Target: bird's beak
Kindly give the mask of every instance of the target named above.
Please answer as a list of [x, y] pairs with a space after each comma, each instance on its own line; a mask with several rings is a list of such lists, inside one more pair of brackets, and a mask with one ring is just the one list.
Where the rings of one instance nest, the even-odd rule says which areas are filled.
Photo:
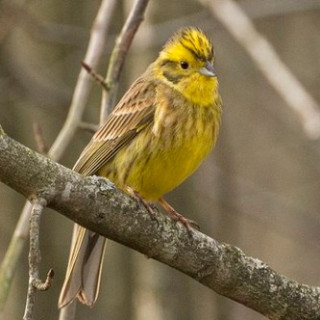
[[207, 62], [205, 66], [199, 69], [199, 73], [205, 76], [211, 77], [215, 77], [217, 76], [216, 71], [213, 65], [208, 62]]

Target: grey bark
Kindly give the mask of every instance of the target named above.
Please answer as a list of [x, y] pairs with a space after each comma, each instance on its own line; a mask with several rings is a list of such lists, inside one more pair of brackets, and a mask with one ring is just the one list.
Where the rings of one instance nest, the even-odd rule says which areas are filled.
[[123, 244], [148, 256], [172, 267], [188, 275], [216, 292], [251, 308], [266, 316], [270, 319], [311, 320], [320, 319], [320, 288], [300, 284], [276, 272], [260, 260], [247, 256], [238, 248], [215, 240], [198, 231], [193, 231], [191, 236], [184, 227], [162, 214], [153, 217], [143, 208], [109, 181], [100, 177], [84, 177], [29, 149], [4, 134], [0, 126], [0, 180], [29, 199], [36, 197], [44, 198], [49, 206], [68, 218], [106, 237]]

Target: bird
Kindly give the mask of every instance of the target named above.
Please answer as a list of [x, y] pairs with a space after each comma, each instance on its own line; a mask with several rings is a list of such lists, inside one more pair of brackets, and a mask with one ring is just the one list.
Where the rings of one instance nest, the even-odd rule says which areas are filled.
[[[183, 27], [173, 34], [165, 44], [155, 60], [138, 79], [134, 81], [107, 118], [104, 124], [99, 128], [81, 154], [73, 169], [85, 176], [95, 175], [105, 177], [137, 199], [150, 209], [150, 204], [157, 202], [176, 220], [181, 223], [191, 232], [193, 226], [192, 221], [184, 217], [173, 208], [162, 196], [180, 184], [197, 169], [202, 161], [214, 147], [219, 133], [222, 111], [222, 102], [219, 92], [219, 86], [215, 65], [214, 47], [208, 37], [199, 27]], [[59, 308], [65, 307], [76, 299], [88, 306], [92, 307], [98, 297], [103, 260], [107, 239], [98, 234], [75, 224], [66, 275], [58, 303]]]

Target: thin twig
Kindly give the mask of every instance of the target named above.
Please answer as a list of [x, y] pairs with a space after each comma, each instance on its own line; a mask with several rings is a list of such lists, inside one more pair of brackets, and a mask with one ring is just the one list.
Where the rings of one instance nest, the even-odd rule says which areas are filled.
[[52, 268], [48, 273], [46, 282], [44, 284], [39, 278], [39, 266], [41, 259], [39, 233], [40, 235], [40, 221], [41, 215], [46, 205], [46, 201], [42, 198], [36, 198], [33, 202], [30, 221], [30, 239], [29, 262], [29, 282], [26, 303], [25, 311], [23, 319], [26, 320], [30, 320], [34, 319], [34, 313], [33, 313], [35, 301], [35, 294], [37, 290], [48, 289], [52, 282], [54, 274]]
[[269, 82], [291, 109], [299, 115], [306, 135], [311, 139], [318, 139], [320, 136], [320, 107], [316, 100], [309, 94], [297, 78], [293, 74], [289, 68], [282, 62], [272, 45], [268, 41], [262, 34], [258, 32], [253, 23], [236, 2], [232, 0], [217, 1], [203, 0], [198, 1], [207, 6], [210, 10], [244, 48], [255, 62], [258, 67]]
[[149, 0], [136, 0], [124, 25], [119, 36], [116, 41], [116, 43], [112, 52], [105, 82], [106, 82], [109, 89], [109, 91], [103, 92], [101, 107], [100, 120], [100, 124], [104, 123], [107, 116], [111, 111], [114, 104], [120, 76], [127, 53], [132, 42], [134, 36], [137, 30], [144, 18], [144, 14]]
[[34, 121], [33, 124], [33, 129], [35, 140], [37, 144], [38, 150], [41, 154], [47, 154], [48, 150], [43, 134], [43, 131], [41, 126], [38, 121]]
[[44, 282], [40, 279], [34, 279], [33, 284], [36, 289], [40, 291], [45, 291], [52, 287], [54, 276], [55, 274], [53, 269], [49, 269], [48, 273], [47, 274], [45, 282]]

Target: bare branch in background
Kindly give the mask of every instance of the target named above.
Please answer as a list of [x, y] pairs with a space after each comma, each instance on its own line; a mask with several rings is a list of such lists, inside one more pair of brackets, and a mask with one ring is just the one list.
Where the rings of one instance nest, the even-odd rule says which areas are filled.
[[48, 149], [43, 135], [43, 131], [41, 125], [36, 121], [34, 121], [33, 126], [33, 130], [35, 139], [37, 144], [38, 150], [41, 154], [47, 154]]
[[300, 284], [276, 272], [260, 260], [246, 256], [239, 248], [217, 241], [194, 229], [192, 235], [181, 225], [164, 215], [159, 214], [156, 219], [140, 206], [131, 198], [120, 190], [116, 188], [114, 184], [103, 178], [94, 176], [85, 177], [52, 161], [34, 152], [6, 136], [0, 134], [0, 180], [27, 197], [34, 195], [44, 198], [47, 202], [48, 206], [83, 226], [91, 230], [140, 252], [151, 258], [158, 260], [182, 272], [218, 293], [225, 296], [261, 313], [270, 319], [295, 320], [314, 320], [320, 318], [320, 288]]
[[[92, 87], [92, 81], [90, 75], [82, 67], [81, 69], [75, 89], [68, 115], [65, 123], [54, 143], [48, 153], [49, 157], [53, 159], [60, 159], [64, 151], [69, 144], [81, 121], [91, 87]], [[116, 0], [104, 0], [102, 2], [92, 28], [91, 37], [88, 46], [84, 61], [94, 69], [97, 68], [99, 62], [104, 52], [104, 49], [112, 14], [117, 2]]]
[[134, 36], [139, 26], [144, 18], [144, 13], [148, 4], [149, 0], [136, 0], [118, 38], [117, 37], [116, 43], [111, 55], [109, 65], [105, 82], [106, 82], [109, 88], [108, 92], [103, 92], [103, 96], [102, 100], [100, 118], [100, 124], [104, 122], [107, 116], [111, 111], [114, 104], [120, 76], [127, 53], [132, 42]]
[[302, 123], [306, 135], [311, 139], [318, 139], [320, 136], [320, 107], [315, 99], [308, 93], [300, 82], [293, 74], [290, 70], [281, 60], [272, 46], [264, 36], [257, 31], [254, 25], [238, 4], [232, 0], [219, 1], [199, 0], [203, 5], [207, 6], [210, 10], [235, 38], [241, 46], [243, 46], [250, 56], [255, 62], [257, 66], [272, 86], [293, 111], [298, 114]]
[[[82, 116], [87, 102], [90, 90], [92, 86], [92, 81], [89, 74], [82, 68], [81, 68], [68, 115], [65, 123], [59, 134], [48, 153], [49, 157], [56, 160], [60, 159], [62, 155], [71, 141], [82, 120]], [[26, 202], [8, 249], [1, 265], [0, 272], [0, 310], [2, 310], [8, 295], [11, 283], [15, 272], [16, 265], [24, 247], [25, 240], [28, 238], [28, 221], [30, 216], [31, 208], [30, 203]], [[100, 7], [92, 28], [91, 35], [86, 54], [85, 59], [91, 66], [96, 67], [99, 63], [104, 52], [105, 45], [112, 14], [115, 8], [116, 0], [103, 0]]]

